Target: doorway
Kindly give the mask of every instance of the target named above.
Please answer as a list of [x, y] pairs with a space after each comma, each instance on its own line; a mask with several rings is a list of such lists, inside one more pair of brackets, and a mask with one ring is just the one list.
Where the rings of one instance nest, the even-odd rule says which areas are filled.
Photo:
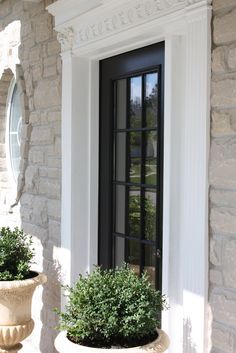
[[119, 55], [100, 61], [100, 140], [99, 163], [99, 243], [98, 252], [99, 264], [106, 268], [113, 268], [127, 262], [139, 275], [145, 270], [148, 274], [150, 280], [157, 289], [161, 290], [162, 276], [162, 242], [163, 190], [164, 102], [164, 42], [153, 45]]

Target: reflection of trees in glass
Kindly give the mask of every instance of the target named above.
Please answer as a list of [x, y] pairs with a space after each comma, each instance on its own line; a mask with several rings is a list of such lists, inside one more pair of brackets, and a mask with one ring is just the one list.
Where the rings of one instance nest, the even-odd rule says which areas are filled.
[[141, 100], [139, 97], [135, 97], [135, 99], [131, 99], [130, 102], [130, 124], [132, 128], [139, 128], [141, 125], [141, 111], [142, 113], [141, 106]]
[[[130, 235], [135, 236], [139, 236], [140, 232], [141, 212], [141, 201], [140, 203], [141, 197], [138, 195], [131, 195], [129, 199], [129, 219], [130, 231]], [[144, 219], [145, 227], [145, 239], [155, 241], [156, 215], [156, 208], [151, 199], [150, 196], [146, 196], [144, 201], [145, 215], [145, 221]]]
[[146, 109], [146, 125], [149, 127], [157, 126], [156, 125], [157, 110], [158, 98], [158, 86], [159, 85], [155, 84], [155, 88], [154, 86], [150, 94], [146, 97], [145, 101]]

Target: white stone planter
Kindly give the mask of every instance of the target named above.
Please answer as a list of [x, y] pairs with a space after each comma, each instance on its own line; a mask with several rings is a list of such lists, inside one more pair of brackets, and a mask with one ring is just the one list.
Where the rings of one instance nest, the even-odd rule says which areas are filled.
[[66, 332], [64, 331], [60, 333], [57, 337], [55, 341], [55, 348], [61, 353], [93, 353], [91, 352], [98, 353], [104, 353], [109, 351], [113, 353], [148, 353], [146, 352], [155, 353], [161, 353], [167, 350], [170, 342], [167, 334], [164, 331], [157, 329], [158, 335], [157, 339], [147, 345], [121, 349], [111, 349], [93, 348], [80, 345], [74, 343], [67, 339]]
[[9, 352], [13, 353], [18, 351], [23, 346], [19, 343], [30, 335], [34, 327], [34, 322], [31, 317], [31, 308], [32, 298], [35, 288], [39, 285], [45, 283], [47, 279], [46, 275], [37, 272], [35, 277], [24, 280], [6, 281], [0, 281], [0, 353], [5, 353]]

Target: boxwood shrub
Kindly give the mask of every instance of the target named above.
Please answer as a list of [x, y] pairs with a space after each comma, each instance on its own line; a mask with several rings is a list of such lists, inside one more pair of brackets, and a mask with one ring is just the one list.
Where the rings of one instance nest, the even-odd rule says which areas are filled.
[[19, 280], [24, 279], [30, 277], [30, 266], [32, 259], [34, 255], [34, 249], [32, 249], [32, 241], [31, 237], [27, 235], [20, 229], [16, 227], [13, 231], [8, 227], [2, 227], [0, 230], [0, 281], [8, 280]]
[[160, 292], [155, 290], [149, 282], [147, 274], [138, 277], [133, 270], [126, 265], [122, 267], [112, 270], [106, 270], [96, 267], [92, 273], [85, 277], [81, 276], [73, 288], [67, 287], [68, 293], [68, 302], [65, 312], [57, 311], [61, 320], [58, 329], [67, 331], [67, 335], [69, 339], [76, 343], [93, 347], [104, 347], [109, 348], [113, 346], [131, 347], [136, 345], [148, 343], [155, 338], [157, 334], [155, 329], [159, 324], [158, 318], [161, 312], [166, 306], [166, 298]]

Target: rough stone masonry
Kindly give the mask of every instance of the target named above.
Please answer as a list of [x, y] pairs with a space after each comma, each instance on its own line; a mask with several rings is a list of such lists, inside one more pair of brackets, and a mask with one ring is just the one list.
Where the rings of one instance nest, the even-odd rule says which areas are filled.
[[236, 347], [236, 0], [213, 0], [213, 20], [212, 37], [213, 41], [212, 58], [212, 94], [211, 103], [212, 107], [211, 122], [210, 176], [210, 286], [209, 295], [212, 314], [212, 353], [236, 353]]
[[[60, 306], [59, 268], [57, 262], [57, 251], [60, 246], [60, 207], [61, 185], [61, 62], [59, 54], [60, 48], [53, 30], [53, 20], [46, 10], [46, 6], [54, 1], [47, 0], [36, 3], [19, 0], [3, 0], [0, 4], [0, 36], [2, 32], [0, 43], [0, 226], [7, 225], [21, 225], [26, 233], [33, 235], [36, 254], [36, 269], [45, 272], [49, 279], [43, 289], [38, 289], [34, 301], [33, 311], [36, 327], [28, 342], [24, 343], [22, 353], [28, 351], [33, 352], [52, 353], [54, 349], [56, 318], [52, 308]], [[7, 105], [7, 99], [9, 88], [14, 75], [18, 85], [22, 84], [22, 109], [25, 113], [23, 124], [21, 147], [21, 173], [18, 179], [18, 189], [13, 179], [8, 165], [6, 145]], [[23, 190], [19, 205], [13, 208], [13, 213], [9, 214], [10, 205], [16, 200], [19, 184]], [[20, 47], [17, 46], [18, 33], [20, 37]], [[20, 32], [17, 32], [17, 20], [20, 25]]]

